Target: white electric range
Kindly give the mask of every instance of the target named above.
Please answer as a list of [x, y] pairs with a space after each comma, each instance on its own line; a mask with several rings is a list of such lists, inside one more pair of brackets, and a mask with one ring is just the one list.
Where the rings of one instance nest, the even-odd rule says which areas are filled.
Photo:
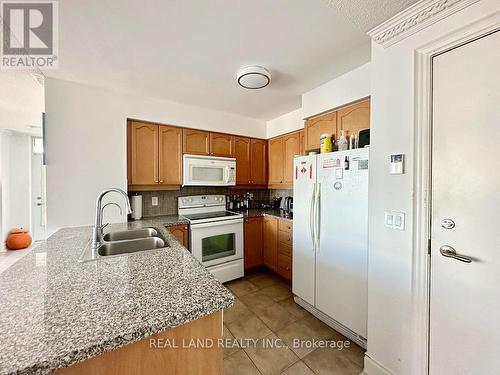
[[198, 195], [196, 196], [186, 196], [178, 198], [178, 213], [190, 221], [190, 249], [194, 257], [198, 259], [219, 281], [225, 282], [239, 278], [244, 276], [244, 258], [243, 215], [238, 213], [226, 211], [226, 195]]

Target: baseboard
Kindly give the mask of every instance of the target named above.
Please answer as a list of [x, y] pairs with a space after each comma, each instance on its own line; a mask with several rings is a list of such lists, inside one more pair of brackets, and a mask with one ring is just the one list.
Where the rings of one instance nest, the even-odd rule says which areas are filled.
[[311, 313], [313, 315], [331, 327], [363, 348], [366, 349], [367, 345], [366, 339], [357, 334], [334, 319], [327, 315], [322, 312], [299, 297], [295, 295], [294, 298], [295, 302]]
[[364, 362], [364, 369], [362, 375], [393, 375], [395, 374], [385, 368], [366, 354], [365, 353]]

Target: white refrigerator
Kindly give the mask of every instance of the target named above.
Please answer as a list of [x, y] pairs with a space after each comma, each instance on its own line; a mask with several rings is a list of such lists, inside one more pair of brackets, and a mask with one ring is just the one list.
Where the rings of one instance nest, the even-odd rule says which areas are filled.
[[367, 325], [367, 270], [368, 248], [368, 172], [369, 148], [364, 148], [295, 158], [294, 163], [293, 277], [292, 288], [297, 302], [334, 328], [362, 346], [366, 347]]

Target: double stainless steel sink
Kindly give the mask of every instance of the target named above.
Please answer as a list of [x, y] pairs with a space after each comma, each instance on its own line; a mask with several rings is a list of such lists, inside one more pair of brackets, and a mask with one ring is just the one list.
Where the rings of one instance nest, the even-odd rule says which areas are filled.
[[158, 229], [149, 227], [151, 228], [146, 228], [112, 232], [105, 234], [102, 238], [102, 243], [95, 251], [90, 247], [86, 248], [80, 257], [79, 261], [95, 260], [101, 257], [117, 256], [144, 251], [163, 248], [168, 246], [165, 239], [160, 234]]

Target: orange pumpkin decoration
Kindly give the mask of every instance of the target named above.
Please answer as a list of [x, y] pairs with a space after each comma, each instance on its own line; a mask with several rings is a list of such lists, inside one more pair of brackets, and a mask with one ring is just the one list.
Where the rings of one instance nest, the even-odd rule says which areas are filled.
[[14, 250], [24, 249], [30, 246], [32, 242], [32, 238], [26, 229], [22, 228], [13, 228], [9, 233], [6, 242], [7, 249]]

